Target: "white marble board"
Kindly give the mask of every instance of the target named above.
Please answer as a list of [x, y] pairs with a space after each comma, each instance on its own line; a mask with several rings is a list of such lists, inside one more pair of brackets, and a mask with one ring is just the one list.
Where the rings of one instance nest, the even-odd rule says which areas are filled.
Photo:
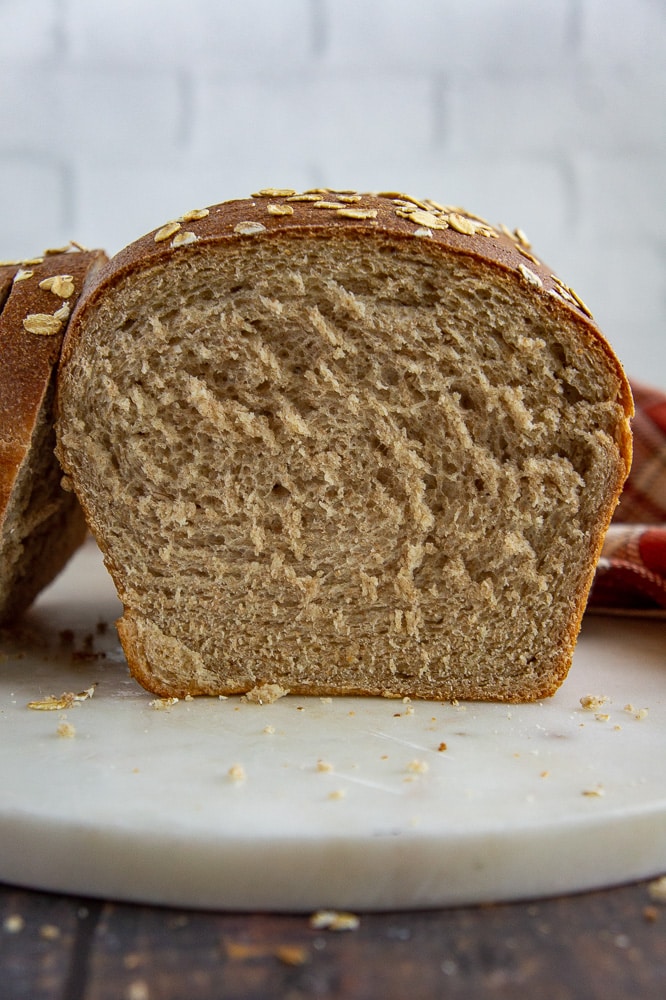
[[[531, 705], [404, 703], [379, 699], [321, 699], [290, 696], [268, 706], [201, 698], [160, 709], [129, 677], [112, 622], [120, 609], [94, 543], [88, 543], [29, 614], [20, 634], [0, 641], [0, 880], [29, 887], [123, 900], [203, 908], [305, 912], [324, 907], [364, 910], [405, 909], [541, 897], [660, 875], [666, 868], [666, 622], [596, 617], [586, 620], [569, 677], [553, 699]], [[26, 705], [51, 695], [82, 691], [96, 684], [94, 696], [65, 710], [36, 711]], [[588, 694], [606, 697], [597, 712], [582, 709], [580, 699]]]

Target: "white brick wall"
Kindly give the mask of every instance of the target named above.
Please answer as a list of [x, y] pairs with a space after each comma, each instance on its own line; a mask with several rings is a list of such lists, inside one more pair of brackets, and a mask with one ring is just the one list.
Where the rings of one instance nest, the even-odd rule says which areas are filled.
[[524, 227], [538, 250], [589, 302], [632, 376], [666, 386], [666, 197], [666, 3], [662, 0], [328, 0], [7, 0], [0, 0], [0, 257], [14, 257], [72, 237], [114, 251], [154, 225], [190, 207], [244, 195], [262, 185], [400, 188], [467, 206], [495, 220]]

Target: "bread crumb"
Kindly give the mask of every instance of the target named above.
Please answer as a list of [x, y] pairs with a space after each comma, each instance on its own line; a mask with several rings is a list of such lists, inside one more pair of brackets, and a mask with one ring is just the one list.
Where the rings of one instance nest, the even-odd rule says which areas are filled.
[[31, 710], [41, 711], [62, 710], [72, 707], [74, 703], [73, 693], [64, 693], [59, 698], [53, 695], [49, 695], [42, 699], [30, 701], [27, 706]]
[[648, 884], [648, 893], [651, 900], [662, 904], [666, 904], [666, 874]]
[[244, 767], [240, 764], [234, 764], [229, 768], [228, 775], [232, 782], [239, 784], [245, 782], [247, 776]]
[[591, 695], [586, 695], [580, 698], [580, 704], [585, 711], [598, 711], [608, 700], [607, 696]]
[[271, 734], [271, 735], [275, 733], [275, 727], [272, 725], [268, 725], [264, 727], [263, 732], [265, 734]]
[[275, 956], [284, 964], [291, 966], [302, 966], [309, 960], [309, 952], [305, 947], [298, 945], [282, 945], [275, 949]]
[[79, 693], [69, 692], [65, 692], [59, 697], [50, 695], [42, 699], [36, 700], [29, 702], [27, 706], [29, 709], [43, 711], [64, 710], [93, 697], [95, 691], [96, 685], [92, 685], [91, 687]]
[[21, 933], [25, 926], [25, 922], [23, 917], [18, 914], [13, 914], [6, 917], [3, 922], [3, 929], [6, 933], [13, 934]]
[[316, 766], [317, 771], [323, 773], [330, 773], [334, 771], [333, 765], [329, 762], [319, 759]]
[[244, 702], [258, 704], [271, 704], [289, 694], [289, 690], [276, 683], [264, 683], [256, 686], [246, 693], [241, 700]]
[[633, 704], [629, 703], [624, 706], [624, 711], [628, 713], [633, 715], [635, 719], [641, 721], [646, 718], [650, 711], [646, 708], [637, 709]]
[[266, 952], [265, 947], [259, 944], [240, 942], [225, 940], [224, 947], [227, 957], [232, 960], [241, 961], [265, 956]]
[[40, 937], [46, 940], [57, 940], [61, 934], [60, 928], [52, 924], [46, 924], [41, 926], [39, 931]]
[[75, 727], [69, 722], [63, 721], [58, 727], [56, 731], [59, 737], [67, 738], [71, 738], [75, 737], [76, 733]]
[[595, 719], [600, 722], [606, 722], [610, 720], [610, 715], [606, 713], [595, 713]]
[[330, 697], [320, 697], [320, 702], [323, 704], [331, 704], [332, 702], [332, 698]]
[[651, 922], [655, 922], [660, 918], [660, 913], [657, 907], [648, 905], [643, 908], [643, 916], [646, 921]]
[[582, 791], [582, 795], [588, 797], [604, 797], [605, 793], [603, 786], [599, 785], [594, 788], [586, 789]]
[[428, 772], [429, 766], [427, 762], [419, 759], [414, 759], [408, 763], [407, 770], [413, 773], [424, 774]]
[[170, 708], [180, 701], [176, 696], [159, 698], [150, 701], [148, 706], [156, 710], [164, 710]]
[[439, 744], [438, 748], [438, 752], [443, 752], [447, 750], [448, 749], [447, 744], [447, 743], [443, 741]]
[[360, 925], [360, 918], [356, 915], [350, 912], [327, 910], [321, 910], [314, 913], [309, 920], [309, 926], [314, 929], [320, 930], [345, 931], [356, 930]]
[[148, 985], [145, 980], [135, 980], [128, 985], [125, 995], [125, 1000], [150, 1000], [150, 993]]
[[345, 798], [347, 793], [345, 789], [338, 789], [331, 792], [328, 797], [330, 800], [335, 801], [341, 800]]

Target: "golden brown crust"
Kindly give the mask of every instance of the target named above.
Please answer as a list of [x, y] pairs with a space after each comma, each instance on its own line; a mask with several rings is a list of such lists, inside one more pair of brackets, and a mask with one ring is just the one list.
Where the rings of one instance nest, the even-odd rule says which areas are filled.
[[[289, 238], [316, 233], [323, 238], [345, 236], [352, 241], [368, 234], [419, 240], [435, 254], [442, 251], [468, 255], [516, 276], [531, 292], [541, 295], [551, 308], [564, 311], [592, 336], [616, 372], [621, 390], [621, 402], [628, 416], [633, 415], [633, 402], [628, 381], [618, 358], [593, 319], [589, 309], [578, 294], [533, 253], [528, 239], [520, 229], [512, 231], [503, 226], [497, 227], [457, 206], [444, 206], [428, 200], [415, 199], [399, 192], [372, 194], [322, 189], [299, 192], [283, 189], [264, 189], [251, 198], [226, 202], [204, 209], [190, 211], [150, 232], [123, 249], [102, 268], [80, 309], [87, 311], [108, 288], [134, 272], [159, 264], [175, 253], [198, 252], [210, 245], [247, 239]], [[76, 337], [78, 317], [74, 317], [62, 351], [64, 364], [69, 354], [68, 340]]]
[[[71, 311], [82, 290], [85, 279], [93, 265], [98, 266], [104, 258], [102, 252], [89, 253], [76, 252], [45, 257], [41, 263], [27, 266], [21, 270], [32, 272], [28, 278], [15, 280], [0, 318], [0, 434], [0, 443], [3, 459], [0, 463], [0, 524], [18, 471], [17, 459], [29, 446], [37, 415], [41, 406], [55, 365], [58, 359], [69, 317], [63, 314], [58, 332], [49, 335], [30, 333], [23, 325], [30, 316], [53, 316], [65, 307]], [[75, 289], [66, 299], [40, 286], [45, 280], [63, 274], [72, 275]]]
[[[29, 492], [42, 488], [40, 483], [30, 484], [33, 464], [35, 477], [55, 482], [59, 480], [59, 470], [52, 452], [53, 398], [55, 390], [55, 374], [63, 338], [73, 307], [83, 290], [87, 277], [107, 259], [102, 251], [77, 251], [50, 253], [0, 269], [0, 283], [9, 271], [12, 279], [0, 318], [0, 519], [2, 552], [5, 557], [7, 519], [13, 519], [12, 532], [21, 534], [24, 523], [26, 534], [20, 541], [24, 555], [11, 572], [4, 566], [0, 598], [0, 621], [8, 622], [28, 605], [40, 589], [53, 578], [85, 536], [85, 525], [74, 497], [47, 498], [52, 511], [46, 519], [37, 519], [39, 527], [28, 527], [23, 511], [14, 509], [20, 476], [23, 502], [29, 503]], [[48, 447], [50, 454], [35, 456], [33, 450]], [[35, 444], [39, 434], [46, 443]]]
[[0, 265], [0, 313], [9, 295], [17, 268], [15, 265]]

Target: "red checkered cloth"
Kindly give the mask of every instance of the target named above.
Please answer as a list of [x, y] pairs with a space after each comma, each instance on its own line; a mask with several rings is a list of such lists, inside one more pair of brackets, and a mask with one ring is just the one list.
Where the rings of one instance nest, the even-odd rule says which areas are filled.
[[633, 382], [632, 387], [636, 411], [632, 422], [633, 438], [633, 459], [631, 471], [613, 520], [605, 540], [588, 603], [588, 610], [600, 612], [666, 614], [666, 393]]

